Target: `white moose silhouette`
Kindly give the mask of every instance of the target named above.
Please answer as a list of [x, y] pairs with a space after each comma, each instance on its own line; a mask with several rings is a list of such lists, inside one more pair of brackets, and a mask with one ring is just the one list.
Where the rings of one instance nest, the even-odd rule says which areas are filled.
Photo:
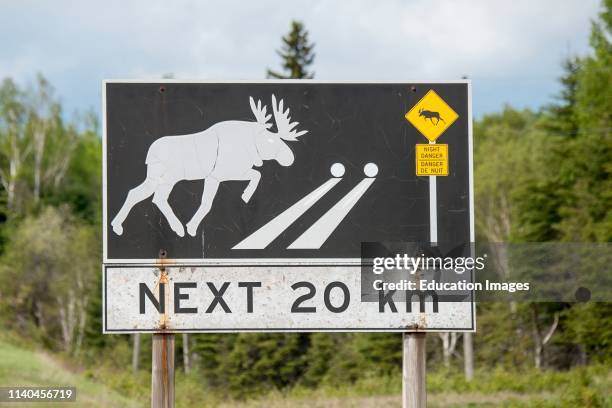
[[195, 236], [198, 226], [210, 210], [220, 182], [231, 180], [248, 180], [249, 182], [241, 197], [245, 203], [249, 201], [258, 185], [261, 175], [253, 166], [263, 166], [263, 160], [276, 160], [281, 166], [290, 166], [294, 161], [294, 155], [284, 140], [294, 141], [309, 131], [294, 130], [299, 123], [290, 121], [289, 110], [283, 111], [283, 99], [277, 105], [275, 96], [272, 94], [272, 109], [277, 129], [277, 134], [267, 130], [273, 125], [269, 121], [272, 115], [267, 115], [267, 107], [258, 100], [256, 105], [253, 98], [249, 97], [250, 107], [257, 121], [225, 121], [217, 123], [205, 130], [194, 134], [162, 137], [151, 144], [146, 157], [147, 173], [146, 180], [128, 192], [125, 202], [111, 223], [113, 231], [118, 235], [122, 235], [123, 231], [122, 225], [133, 206], [147, 198], [153, 194], [153, 201], [165, 217], [173, 231], [180, 237], [184, 237], [184, 227], [174, 213], [167, 200], [175, 184], [182, 180], [205, 180], [201, 203], [195, 214], [187, 224], [187, 231], [191, 236]]

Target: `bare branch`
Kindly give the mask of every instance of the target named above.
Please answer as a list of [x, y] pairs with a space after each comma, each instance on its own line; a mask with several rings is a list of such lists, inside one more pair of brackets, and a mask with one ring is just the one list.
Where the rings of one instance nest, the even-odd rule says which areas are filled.
[[545, 345], [549, 342], [557, 327], [559, 322], [559, 313], [555, 311], [554, 316], [554, 320], [549, 330], [542, 340], [542, 344]]

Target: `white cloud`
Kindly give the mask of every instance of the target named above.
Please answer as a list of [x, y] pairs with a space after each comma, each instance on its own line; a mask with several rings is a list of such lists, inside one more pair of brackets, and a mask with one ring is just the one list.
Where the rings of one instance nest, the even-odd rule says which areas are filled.
[[[261, 79], [267, 67], [278, 67], [280, 62], [274, 51], [280, 44], [280, 36], [288, 30], [290, 19], [302, 19], [317, 44], [315, 70], [319, 79], [433, 79], [456, 78], [465, 74], [475, 79], [475, 106], [481, 111], [496, 110], [504, 100], [520, 105], [540, 104], [554, 89], [560, 61], [570, 53], [586, 53], [590, 18], [594, 17], [598, 9], [598, 0], [517, 0], [513, 1], [459, 0], [367, 1], [363, 0], [295, 2], [264, 0], [255, 1], [165, 1], [157, 0], [88, 2], [63, 0], [43, 3], [31, 0], [3, 4], [0, 16], [0, 38], [9, 39], [0, 50], [0, 76], [11, 76], [23, 81], [31, 79], [36, 71], [49, 77], [70, 107], [98, 104], [99, 82], [102, 78], [158, 77], [171, 71], [179, 78]], [[507, 95], [508, 82], [514, 82], [518, 88], [524, 87], [525, 93]], [[479, 87], [490, 93], [477, 100]]]

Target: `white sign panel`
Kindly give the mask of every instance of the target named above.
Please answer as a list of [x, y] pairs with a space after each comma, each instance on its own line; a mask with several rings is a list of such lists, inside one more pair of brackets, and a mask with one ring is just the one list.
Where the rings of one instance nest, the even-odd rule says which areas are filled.
[[468, 301], [458, 302], [436, 301], [425, 293], [415, 293], [410, 304], [383, 297], [377, 301], [362, 301], [360, 271], [359, 267], [289, 267], [280, 269], [275, 267], [165, 267], [163, 272], [154, 267], [119, 266], [105, 268], [104, 333], [155, 332], [161, 331], [216, 332], [264, 331], [403, 331], [411, 330], [444, 331], [474, 331], [474, 304]]

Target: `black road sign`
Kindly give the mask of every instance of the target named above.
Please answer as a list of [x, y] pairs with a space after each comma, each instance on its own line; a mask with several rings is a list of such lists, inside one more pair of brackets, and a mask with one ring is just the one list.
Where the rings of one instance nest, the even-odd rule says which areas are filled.
[[[437, 240], [459, 245], [471, 242], [471, 179], [469, 83], [465, 81], [438, 83], [330, 83], [317, 81], [240, 83], [192, 83], [170, 82], [142, 83], [106, 81], [103, 90], [105, 102], [104, 219], [105, 263], [154, 262], [162, 249], [176, 262], [205, 263], [340, 263], [360, 258], [361, 242], [430, 241], [430, 178], [415, 175], [415, 145], [430, 142], [423, 136], [447, 145], [448, 177], [437, 177]], [[423, 163], [439, 168], [434, 151]], [[416, 107], [412, 120], [407, 114]]]

